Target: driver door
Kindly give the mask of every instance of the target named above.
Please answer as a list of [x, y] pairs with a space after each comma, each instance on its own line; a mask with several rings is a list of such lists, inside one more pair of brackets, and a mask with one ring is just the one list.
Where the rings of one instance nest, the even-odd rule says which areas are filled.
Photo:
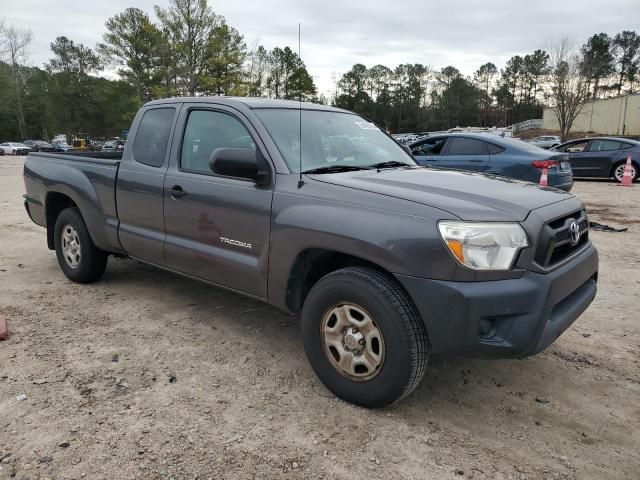
[[171, 269], [264, 299], [267, 295], [267, 278], [273, 180], [268, 186], [258, 186], [254, 181], [214, 174], [209, 167], [209, 159], [216, 148], [251, 148], [261, 162], [265, 162], [267, 170], [271, 170], [263, 153], [264, 149], [253, 127], [233, 110], [220, 106], [192, 104], [182, 109], [178, 123], [183, 139], [172, 146], [172, 157], [165, 179], [164, 211], [166, 236], [164, 247], [166, 265]]
[[586, 177], [590, 176], [590, 168], [589, 161], [586, 155], [587, 148], [590, 140], [586, 139], [584, 140], [578, 141], [567, 144], [558, 150], [568, 154], [571, 167], [574, 177]]
[[447, 142], [447, 137], [434, 137], [419, 142], [411, 146], [411, 152], [418, 164], [425, 166], [436, 166], [439, 164], [440, 154], [443, 150]]

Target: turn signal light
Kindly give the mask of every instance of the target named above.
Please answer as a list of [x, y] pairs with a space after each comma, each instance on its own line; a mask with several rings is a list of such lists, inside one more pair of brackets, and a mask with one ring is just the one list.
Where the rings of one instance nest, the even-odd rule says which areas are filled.
[[532, 167], [540, 169], [557, 167], [559, 163], [555, 160], [538, 160], [532, 162]]
[[461, 241], [452, 239], [447, 241], [448, 247], [449, 245], [450, 250], [458, 260], [462, 263], [464, 263], [465, 259], [463, 251], [463, 245]]

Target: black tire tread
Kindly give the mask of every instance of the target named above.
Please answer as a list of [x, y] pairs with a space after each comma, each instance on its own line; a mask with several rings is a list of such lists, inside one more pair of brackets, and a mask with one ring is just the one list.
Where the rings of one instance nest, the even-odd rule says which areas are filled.
[[[104, 274], [106, 267], [108, 258], [108, 254], [96, 247], [92, 240], [83, 218], [79, 209], [75, 207], [65, 208], [58, 216], [54, 228], [54, 241], [58, 262], [65, 276], [76, 283], [91, 283], [97, 280]], [[76, 229], [81, 237], [82, 255], [81, 263], [79, 268], [74, 270], [67, 266], [65, 261], [60, 252], [60, 246], [59, 233], [63, 223], [70, 223], [75, 224]]]
[[402, 322], [402, 326], [409, 333], [410, 349], [410, 364], [409, 381], [405, 386], [403, 393], [390, 404], [395, 404], [408, 396], [421, 382], [425, 374], [428, 361], [428, 338], [425, 326], [412, 300], [398, 282], [387, 274], [373, 268], [365, 267], [347, 267], [330, 273], [321, 279], [322, 281], [347, 277], [356, 278], [368, 284], [376, 290], [380, 296], [385, 298], [397, 313]]

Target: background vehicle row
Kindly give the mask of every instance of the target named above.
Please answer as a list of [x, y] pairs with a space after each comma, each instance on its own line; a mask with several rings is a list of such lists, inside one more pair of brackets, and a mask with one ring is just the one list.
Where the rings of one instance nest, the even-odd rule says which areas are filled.
[[538, 183], [544, 167], [548, 172], [548, 185], [569, 192], [574, 184], [568, 154], [548, 151], [518, 140], [480, 133], [453, 133], [433, 136], [420, 139], [409, 145], [412, 153], [419, 165], [495, 174], [510, 178]]

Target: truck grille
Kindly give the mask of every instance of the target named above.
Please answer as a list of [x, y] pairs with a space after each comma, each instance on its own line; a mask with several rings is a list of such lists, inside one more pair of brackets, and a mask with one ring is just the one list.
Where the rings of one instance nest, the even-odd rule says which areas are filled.
[[[551, 268], [560, 263], [584, 247], [588, 243], [589, 230], [589, 226], [585, 211], [581, 210], [554, 220], [545, 224], [540, 235], [534, 261], [540, 266], [544, 268]], [[579, 237], [576, 242], [576, 230], [579, 231]], [[572, 226], [575, 222], [578, 228], [574, 227], [572, 233]]]

